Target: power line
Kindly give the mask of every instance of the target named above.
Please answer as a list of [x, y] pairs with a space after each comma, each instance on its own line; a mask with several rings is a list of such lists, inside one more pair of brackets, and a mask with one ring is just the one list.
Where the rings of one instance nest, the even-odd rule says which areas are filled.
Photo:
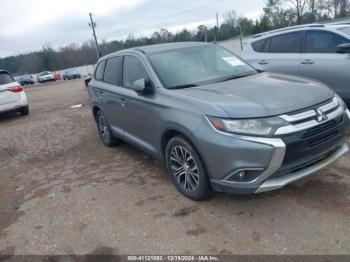
[[221, 2], [227, 1], [229, 0], [220, 0], [212, 2], [211, 2], [204, 5], [182, 11], [168, 16], [161, 17], [155, 20], [151, 20], [147, 22], [140, 24], [135, 25], [128, 27], [115, 31], [108, 33], [102, 36], [106, 36], [111, 35], [117, 33], [128, 31], [131, 29], [140, 28], [142, 28], [146, 26], [158, 24], [161, 21], [181, 15], [195, 11], [210, 6], [215, 5]]

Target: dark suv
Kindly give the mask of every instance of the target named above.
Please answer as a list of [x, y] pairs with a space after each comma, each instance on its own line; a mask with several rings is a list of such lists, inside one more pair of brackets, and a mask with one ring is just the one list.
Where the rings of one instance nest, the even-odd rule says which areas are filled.
[[346, 141], [349, 131], [350, 114], [343, 102], [335, 93], [323, 84], [296, 77], [267, 73], [260, 73], [230, 52], [216, 45], [200, 43], [174, 43], [129, 49], [114, 53], [100, 59], [94, 75], [88, 85], [93, 113], [101, 140], [107, 147], [117, 144], [122, 140], [132, 143], [166, 163], [168, 171], [179, 191], [193, 199], [202, 199], [209, 196], [212, 190], [239, 193], [256, 193], [281, 188], [287, 184], [311, 174], [331, 163], [349, 150]]

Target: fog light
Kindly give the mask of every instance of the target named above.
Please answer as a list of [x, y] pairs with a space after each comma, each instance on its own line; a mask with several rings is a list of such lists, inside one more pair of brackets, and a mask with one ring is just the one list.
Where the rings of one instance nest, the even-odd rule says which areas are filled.
[[243, 169], [237, 170], [234, 172], [226, 176], [224, 179], [228, 181], [235, 182], [247, 182], [251, 181], [255, 179], [262, 173], [264, 169], [262, 168], [245, 168]]

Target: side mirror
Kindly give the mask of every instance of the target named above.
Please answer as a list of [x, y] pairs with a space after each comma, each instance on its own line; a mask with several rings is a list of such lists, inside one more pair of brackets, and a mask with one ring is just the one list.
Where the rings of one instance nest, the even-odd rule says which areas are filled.
[[136, 90], [134, 91], [140, 95], [146, 95], [153, 94], [154, 90], [153, 91], [153, 86], [151, 81], [147, 79], [142, 78], [137, 80], [133, 83], [133, 89]]
[[337, 46], [336, 51], [338, 53], [350, 53], [350, 43], [344, 43], [346, 44], [341, 44]]

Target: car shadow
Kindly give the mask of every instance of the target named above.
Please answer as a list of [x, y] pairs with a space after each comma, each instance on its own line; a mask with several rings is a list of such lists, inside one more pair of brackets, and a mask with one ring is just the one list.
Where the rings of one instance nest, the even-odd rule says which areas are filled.
[[[337, 213], [343, 215], [350, 216], [350, 187], [347, 175], [350, 171], [349, 167], [343, 165], [341, 162], [332, 165], [309, 177], [288, 185], [281, 189], [273, 191], [256, 194], [230, 194], [217, 192], [207, 201], [201, 202], [205, 206], [214, 208], [217, 210], [224, 210], [232, 214], [239, 213], [243, 211], [251, 216], [263, 207], [273, 209], [274, 206], [297, 205], [313, 210], [317, 210], [321, 212], [326, 212]], [[154, 178], [161, 179], [163, 183], [172, 183], [167, 174], [166, 168], [161, 162], [156, 160], [141, 150], [129, 144], [125, 143], [120, 146], [118, 150], [122, 150], [124, 154], [127, 154], [129, 158], [143, 164], [144, 167], [158, 167], [157, 174], [154, 174]], [[349, 157], [348, 153], [345, 157]]]
[[274, 191], [256, 194], [244, 195], [217, 193], [211, 200], [213, 205], [220, 206], [226, 209], [232, 209], [232, 213], [236, 211], [235, 207], [239, 206], [244, 210], [254, 214], [258, 207], [261, 207], [273, 209], [273, 207], [281, 206], [291, 206], [295, 205], [302, 206], [307, 209], [314, 210], [321, 212], [327, 212], [346, 216], [350, 216], [350, 187], [344, 176], [344, 173], [340, 172], [340, 167], [334, 165], [332, 168], [326, 169], [312, 176], [288, 185], [283, 188]]
[[6, 112], [4, 113], [0, 113], [0, 123], [5, 122], [10, 122], [8, 121], [19, 119], [17, 118], [22, 116], [21, 115], [19, 112]]

